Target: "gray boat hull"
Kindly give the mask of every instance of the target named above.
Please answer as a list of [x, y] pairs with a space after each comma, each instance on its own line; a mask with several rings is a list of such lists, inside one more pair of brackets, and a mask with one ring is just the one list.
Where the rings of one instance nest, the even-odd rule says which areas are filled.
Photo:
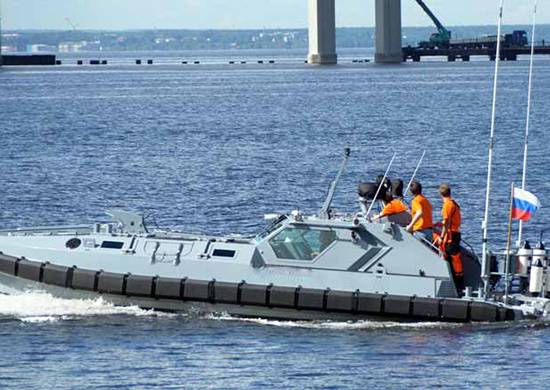
[[119, 306], [133, 306], [164, 311], [194, 313], [215, 313], [246, 317], [299, 320], [381, 320], [463, 322], [490, 322], [514, 320], [522, 318], [521, 313], [497, 304], [461, 299], [443, 298], [425, 298], [340, 291], [281, 287], [270, 285], [261, 285], [218, 283], [214, 280], [208, 281], [185, 279], [157, 278], [127, 274], [118, 274], [64, 267], [47, 263], [35, 262], [0, 254], [0, 293], [15, 294], [31, 290], [45, 291], [56, 297], [71, 299], [95, 299], [101, 296], [105, 300]]

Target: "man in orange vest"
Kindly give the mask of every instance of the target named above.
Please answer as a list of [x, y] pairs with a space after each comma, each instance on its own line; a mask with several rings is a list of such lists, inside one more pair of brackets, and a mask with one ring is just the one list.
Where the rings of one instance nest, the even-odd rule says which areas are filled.
[[390, 192], [386, 192], [384, 195], [384, 207], [382, 211], [379, 215], [375, 215], [373, 219], [375, 221], [379, 220], [385, 217], [387, 217], [389, 221], [397, 224], [405, 228], [410, 222], [410, 216], [408, 207], [404, 203], [403, 201], [398, 198], [394, 198]]
[[439, 192], [443, 201], [442, 216], [442, 229], [441, 234], [437, 239], [435, 243], [440, 245], [441, 250], [444, 254], [446, 260], [451, 262], [455, 284], [460, 295], [464, 287], [463, 266], [460, 254], [461, 230], [461, 213], [459, 205], [451, 198], [451, 187], [447, 184], [441, 184], [439, 188]]
[[422, 239], [431, 244], [433, 240], [433, 211], [432, 206], [429, 200], [422, 195], [422, 185], [417, 181], [413, 181], [410, 186], [410, 190], [414, 197], [411, 202], [411, 212], [412, 220], [407, 227], [407, 231], [411, 232], [417, 238]]

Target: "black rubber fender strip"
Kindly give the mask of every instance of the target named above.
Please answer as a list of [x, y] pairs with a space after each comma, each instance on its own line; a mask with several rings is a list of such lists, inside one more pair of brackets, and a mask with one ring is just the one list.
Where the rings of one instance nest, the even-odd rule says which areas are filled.
[[377, 314], [383, 312], [383, 295], [370, 293], [358, 292], [357, 295], [357, 312], [367, 314]]
[[223, 282], [215, 281], [213, 284], [214, 294], [213, 299], [215, 303], [238, 304], [239, 300], [239, 283], [229, 282]]
[[407, 296], [390, 295], [386, 295], [383, 299], [384, 307], [384, 313], [392, 315], [409, 316], [411, 315], [411, 297]]
[[128, 273], [126, 273], [123, 278], [123, 290], [122, 294], [124, 295], [128, 294], [126, 293], [127, 287], [127, 280], [130, 274]]
[[385, 298], [388, 294], [386, 293], [382, 295], [381, 300], [380, 313], [384, 313], [386, 309], [385, 308]]
[[17, 272], [17, 268], [19, 260], [18, 258], [1, 254], [0, 255], [0, 272], [13, 276], [15, 276]]
[[156, 298], [156, 291], [157, 281], [159, 277], [158, 275], [154, 276], [152, 279], [151, 297], [153, 298]]
[[294, 287], [289, 287], [271, 286], [269, 289], [269, 307], [296, 308], [297, 296], [296, 292], [298, 290]]
[[100, 272], [90, 270], [82, 269], [75, 267], [72, 275], [70, 287], [77, 290], [96, 291], [98, 290], [98, 276]]
[[185, 279], [175, 279], [171, 278], [157, 277], [155, 284], [155, 297], [161, 299], [159, 298], [168, 299], [181, 299], [183, 296], [183, 286]]
[[41, 284], [43, 281], [44, 269], [46, 265], [46, 263], [40, 263], [39, 274], [39, 280], [38, 280]]
[[245, 283], [241, 288], [241, 304], [245, 305], [268, 306], [267, 295], [267, 285], [251, 284]]
[[441, 304], [441, 319], [453, 321], [463, 322], [467, 322], [470, 317], [470, 302], [462, 300], [456, 299], [444, 299]]
[[74, 272], [77, 267], [76, 266], [72, 266], [71, 268], [70, 266], [68, 271], [67, 278], [67, 287], [71, 287], [72, 285], [72, 283]]
[[325, 290], [304, 288], [300, 288], [299, 295], [298, 305], [298, 309], [317, 310], [325, 310], [324, 302]]
[[295, 296], [295, 308], [298, 310], [300, 310], [300, 295], [302, 288], [301, 284], [300, 286], [299, 284], [296, 289]]
[[356, 292], [344, 291], [340, 291], [327, 289], [326, 294], [326, 310], [331, 311], [349, 313], [355, 312], [356, 304], [355, 296]]
[[64, 266], [60, 266], [46, 263], [43, 270], [43, 277], [42, 282], [49, 285], [53, 285], [66, 288], [66, 287], [70, 286], [69, 279], [69, 275], [72, 271], [72, 269]]
[[213, 279], [209, 282], [208, 289], [208, 300], [210, 303], [214, 303], [215, 293], [215, 285], [216, 281], [217, 280]]
[[503, 307], [499, 307], [498, 310], [498, 321], [514, 321], [516, 318], [516, 312], [512, 309], [507, 308]]
[[[271, 285], [248, 284], [244, 281], [237, 283], [183, 279], [178, 279], [121, 274], [67, 267], [31, 261], [26, 259], [7, 256], [0, 252], [0, 272], [47, 284], [76, 289], [123, 295], [135, 295], [171, 299], [182, 299], [192, 301], [222, 302], [232, 304], [290, 308], [321, 311], [334, 311], [346, 313], [385, 314], [392, 316], [405, 316], [462, 322], [472, 321], [477, 322], [511, 321], [517, 318], [514, 310], [488, 303], [455, 299], [429, 298], [363, 293], [358, 290], [352, 292], [327, 289], [311, 289], [300, 287], [283, 287]], [[134, 280], [141, 280], [144, 287], [142, 295], [134, 291]], [[57, 272], [55, 277], [51, 277], [53, 269]], [[132, 286], [128, 292], [129, 281]]]
[[125, 295], [126, 279], [129, 274], [125, 274], [106, 272], [102, 271], [99, 275], [98, 280], [98, 292], [103, 293], [121, 295]]
[[29, 280], [36, 282], [42, 282], [43, 268], [45, 264], [28, 260], [22, 257], [18, 263], [16, 276], [24, 279]]
[[353, 298], [352, 296], [353, 301], [352, 306], [353, 307], [352, 310], [353, 313], [357, 313], [358, 311], [359, 299], [359, 295], [360, 291], [358, 288], [357, 290], [353, 292]]
[[16, 276], [18, 274], [19, 264], [21, 260], [22, 259], [17, 259], [15, 263], [15, 267], [14, 276]]
[[270, 306], [271, 302], [271, 294], [273, 287], [273, 283], [269, 283], [271, 284], [267, 285], [266, 294], [266, 305], [269, 306]]
[[207, 281], [192, 279], [186, 279], [184, 283], [183, 295], [183, 299], [187, 301], [198, 301], [205, 302], [209, 300], [210, 296], [211, 282]]
[[125, 294], [128, 296], [135, 296], [150, 297], [154, 296], [153, 292], [154, 280], [153, 282], [154, 277], [148, 276], [139, 276], [129, 274], [125, 279], [126, 283], [125, 288]]
[[440, 299], [435, 298], [431, 298], [413, 297], [412, 302], [412, 315], [415, 317], [425, 318], [432, 319], [439, 319], [441, 316], [441, 304]]
[[483, 302], [471, 302], [470, 307], [470, 317], [472, 321], [479, 322], [493, 322], [498, 321], [498, 310], [497, 306], [488, 304]]
[[95, 271], [94, 286], [94, 291], [98, 292], [99, 280], [99, 276], [101, 272], [102, 271], [97, 271], [96, 273]]
[[242, 294], [242, 288], [246, 283], [247, 282], [243, 280], [238, 284], [237, 297], [237, 304], [242, 305], [242, 300], [241, 302]]
[[330, 288], [325, 288], [323, 291], [323, 301], [322, 306], [323, 310], [327, 311], [327, 307], [328, 297], [329, 292], [331, 291]]

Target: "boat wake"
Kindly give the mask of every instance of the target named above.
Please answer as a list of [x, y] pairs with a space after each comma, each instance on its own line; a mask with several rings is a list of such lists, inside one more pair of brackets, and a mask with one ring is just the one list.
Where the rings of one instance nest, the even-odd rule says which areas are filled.
[[16, 319], [25, 322], [35, 323], [48, 322], [55, 322], [65, 320], [73, 320], [78, 318], [94, 316], [126, 315], [135, 316], [172, 316], [173, 314], [158, 312], [150, 310], [145, 310], [135, 306], [120, 307], [106, 301], [101, 297], [94, 299], [67, 299], [57, 298], [45, 292], [32, 291], [16, 295], [4, 295], [0, 294], [0, 318]]
[[[229, 321], [284, 328], [295, 328], [329, 330], [370, 330], [399, 329], [405, 330], [440, 329], [449, 329], [463, 326], [465, 324], [433, 322], [409, 322], [360, 320], [356, 321], [340, 321], [318, 320], [313, 321], [281, 320], [258, 318], [245, 318], [222, 313], [215, 314], [209, 313], [171, 313], [142, 309], [137, 306], [116, 306], [100, 297], [93, 299], [67, 299], [55, 297], [48, 293], [39, 291], [30, 291], [15, 295], [6, 295], [0, 294], [0, 320], [16, 320], [28, 323], [43, 323], [74, 320], [96, 316], [172, 317], [178, 316], [215, 321]], [[548, 326], [550, 322], [550, 317], [547, 317], [544, 322], [535, 324], [529, 323], [528, 326]]]
[[249, 318], [235, 317], [227, 315], [209, 315], [210, 319], [226, 321], [238, 321], [260, 325], [288, 328], [321, 329], [328, 330], [371, 330], [394, 329], [446, 329], [460, 327], [464, 324], [433, 322], [398, 322], [361, 320], [357, 321], [302, 321], [280, 320], [275, 320], [259, 318]]

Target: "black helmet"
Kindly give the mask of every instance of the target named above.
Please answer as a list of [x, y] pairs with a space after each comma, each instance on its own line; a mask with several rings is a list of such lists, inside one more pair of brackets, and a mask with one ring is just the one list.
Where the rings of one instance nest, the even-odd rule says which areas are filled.
[[392, 196], [395, 197], [399, 197], [399, 198], [403, 197], [403, 191], [404, 185], [402, 180], [400, 179], [396, 179], [391, 182]]

